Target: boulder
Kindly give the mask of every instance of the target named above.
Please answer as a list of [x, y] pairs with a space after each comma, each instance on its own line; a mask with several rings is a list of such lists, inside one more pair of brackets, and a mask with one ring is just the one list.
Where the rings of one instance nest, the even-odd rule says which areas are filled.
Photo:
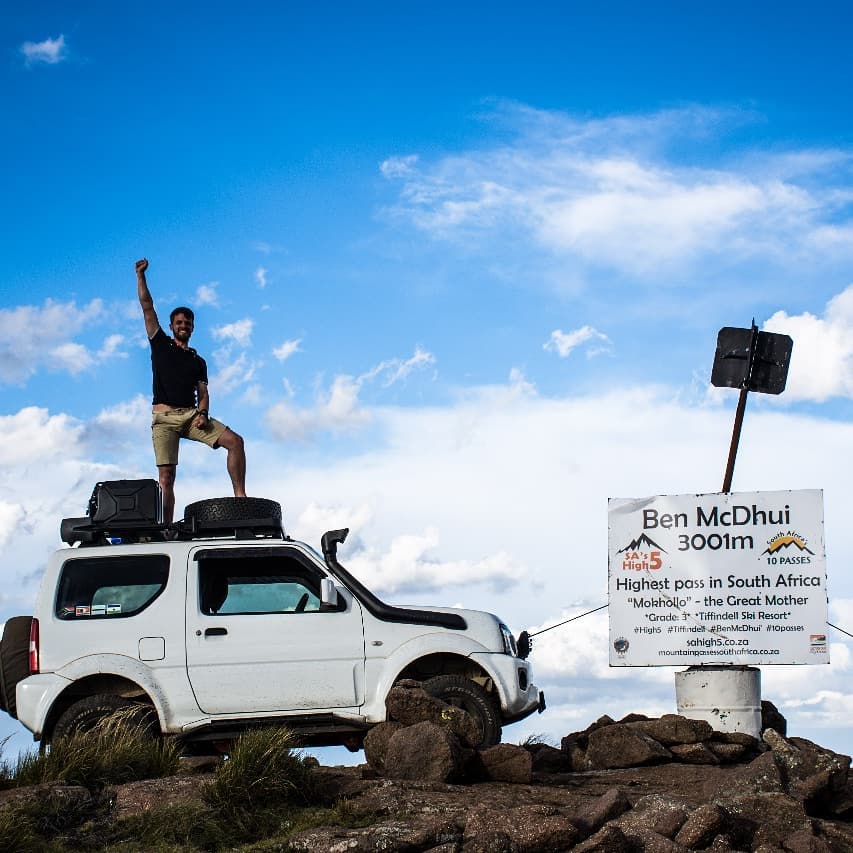
[[635, 804], [633, 808], [617, 820], [618, 824], [626, 834], [630, 834], [642, 828], [650, 829], [655, 833], [669, 839], [673, 839], [689, 817], [692, 809], [682, 802], [657, 794], [652, 794], [642, 798]]
[[474, 719], [462, 709], [449, 705], [441, 700], [426, 693], [417, 682], [403, 681], [394, 686], [389, 692], [385, 703], [389, 718], [406, 726], [426, 721], [435, 723], [451, 731], [467, 746], [475, 746], [480, 740], [481, 734]]
[[496, 853], [501, 850], [510, 853], [545, 853], [572, 848], [578, 839], [578, 832], [574, 825], [553, 806], [539, 805], [528, 805], [505, 809], [496, 809], [483, 805], [470, 810], [464, 829], [464, 853]]
[[713, 733], [713, 729], [707, 721], [692, 719], [673, 714], [668, 714], [656, 719], [630, 723], [631, 726], [638, 729], [664, 746], [699, 743], [710, 739]]
[[586, 750], [588, 743], [588, 735], [585, 733], [573, 733], [562, 738], [561, 743], [561, 751], [565, 757], [566, 765], [569, 771], [579, 772], [587, 769]]
[[720, 763], [726, 764], [740, 761], [750, 754], [749, 748], [745, 745], [736, 743], [729, 743], [712, 740], [704, 744], [716, 757]]
[[783, 793], [757, 793], [739, 795], [718, 801], [739, 825], [743, 834], [750, 835], [753, 850], [762, 845], [781, 846], [782, 840], [810, 825], [803, 804], [798, 800]]
[[717, 836], [727, 829], [729, 821], [728, 812], [719, 805], [709, 803], [693, 810], [674, 838], [675, 843], [687, 848], [700, 849], [708, 846], [713, 840]]
[[431, 722], [421, 722], [414, 725], [403, 727], [393, 733], [388, 741], [385, 754], [384, 773], [389, 778], [439, 782], [449, 782], [463, 775], [464, 755], [458, 740], [448, 729]]
[[816, 835], [811, 827], [802, 829], [783, 840], [782, 845], [783, 850], [787, 853], [833, 853], [832, 849], [826, 841]]
[[672, 755], [665, 747], [641, 731], [625, 724], [616, 724], [597, 729], [590, 733], [586, 756], [587, 766], [591, 769], [608, 769], [646, 765], [672, 759]]
[[534, 772], [545, 773], [556, 773], [567, 772], [572, 769], [570, 760], [563, 751], [547, 744], [536, 743], [532, 744], [526, 744], [524, 748], [530, 753], [532, 761], [532, 768]]
[[485, 778], [492, 781], [522, 784], [529, 784], [532, 779], [532, 756], [527, 750], [519, 746], [501, 743], [480, 752], [480, 759]]
[[762, 732], [768, 729], [774, 730], [784, 737], [787, 733], [787, 723], [786, 719], [772, 702], [766, 700], [762, 700], [761, 705], [761, 726]]
[[596, 834], [572, 849], [573, 853], [633, 853], [634, 848], [622, 830], [612, 824], [608, 824]]
[[741, 794], [750, 793], [785, 793], [785, 787], [781, 772], [772, 752], [768, 752], [761, 755], [743, 767], [731, 785], [731, 793]]
[[364, 739], [363, 746], [365, 757], [369, 765], [376, 770], [383, 771], [385, 764], [385, 758], [389, 741], [394, 734], [405, 726], [401, 723], [394, 721], [386, 721], [375, 726], [368, 732]]
[[587, 837], [592, 835], [608, 822], [618, 817], [631, 808], [630, 802], [624, 792], [619, 788], [612, 788], [572, 817], [573, 822], [583, 837]]
[[[720, 763], [720, 760], [714, 751], [705, 743], [685, 743], [683, 744], [673, 744], [669, 748], [675, 760], [688, 764], [707, 765], [715, 765]], [[732, 745], [737, 749], [737, 745]]]
[[824, 813], [834, 797], [845, 790], [851, 758], [821, 747], [809, 740], [795, 737], [786, 739], [770, 728], [764, 733], [764, 740], [771, 748], [773, 756], [781, 769], [788, 793], [804, 801], [809, 814], [818, 815]]

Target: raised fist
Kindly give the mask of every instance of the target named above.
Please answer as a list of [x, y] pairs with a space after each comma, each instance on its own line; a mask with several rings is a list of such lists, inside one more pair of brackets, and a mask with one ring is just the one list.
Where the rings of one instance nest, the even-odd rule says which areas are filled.
[[144, 273], [147, 269], [149, 263], [147, 259], [141, 259], [136, 262], [135, 266], [137, 274]]

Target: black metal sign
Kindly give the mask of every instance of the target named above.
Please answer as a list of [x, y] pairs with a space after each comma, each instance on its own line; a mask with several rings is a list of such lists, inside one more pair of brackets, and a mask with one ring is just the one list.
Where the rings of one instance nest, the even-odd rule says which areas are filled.
[[793, 344], [792, 339], [787, 335], [758, 331], [754, 323], [751, 329], [723, 327], [718, 333], [717, 346], [710, 383], [717, 387], [745, 388], [750, 391], [777, 395], [784, 392]]

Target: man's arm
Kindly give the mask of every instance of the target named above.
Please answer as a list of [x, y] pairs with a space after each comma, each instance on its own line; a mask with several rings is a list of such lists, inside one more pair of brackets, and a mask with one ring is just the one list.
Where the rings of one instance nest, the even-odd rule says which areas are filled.
[[197, 406], [199, 413], [194, 423], [196, 427], [203, 430], [208, 427], [209, 417], [209, 395], [207, 383], [203, 381], [199, 381], [197, 385]]
[[154, 307], [154, 303], [147, 284], [145, 273], [148, 267], [148, 259], [141, 259], [136, 262], [137, 287], [139, 300], [142, 308], [146, 331], [149, 339], [152, 338], [160, 327], [159, 321]]

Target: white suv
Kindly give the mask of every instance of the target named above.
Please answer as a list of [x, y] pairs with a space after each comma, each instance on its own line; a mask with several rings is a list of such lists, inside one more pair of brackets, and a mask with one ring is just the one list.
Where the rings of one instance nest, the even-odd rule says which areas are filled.
[[131, 703], [158, 721], [161, 733], [180, 737], [189, 748], [197, 749], [231, 739], [253, 724], [279, 722], [293, 728], [304, 744], [343, 744], [357, 750], [370, 727], [386, 719], [385, 697], [400, 679], [420, 680], [428, 692], [468, 711], [478, 722], [483, 747], [500, 741], [501, 727], [544, 708], [544, 699], [532, 681], [526, 641], [520, 655], [513, 635], [496, 616], [484, 612], [431, 607], [415, 609], [385, 605], [339, 563], [335, 552], [348, 530], [331, 531], [322, 536], [323, 555], [283, 534], [279, 504], [261, 499], [216, 499], [189, 505], [181, 522], [165, 528], [140, 495], [160, 494], [155, 481], [119, 481], [97, 485], [87, 518], [63, 520], [63, 540], [78, 547], [58, 549], [48, 561], [34, 616], [9, 620], [0, 649], [0, 702], [42, 741], [91, 725], [100, 716]]

